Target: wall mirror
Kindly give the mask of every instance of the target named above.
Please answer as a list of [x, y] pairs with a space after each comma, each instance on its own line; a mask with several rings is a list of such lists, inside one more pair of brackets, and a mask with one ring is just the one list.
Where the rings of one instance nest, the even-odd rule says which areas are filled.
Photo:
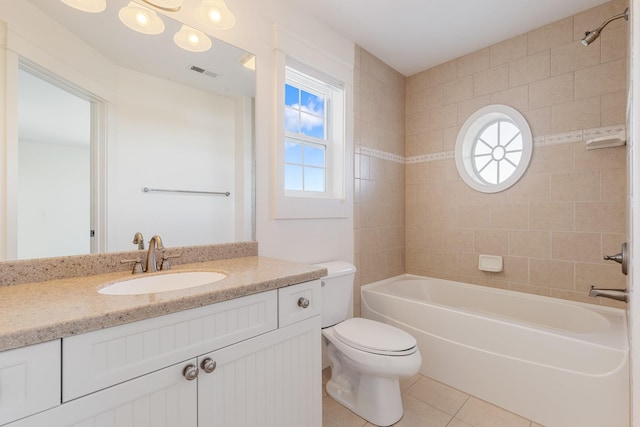
[[177, 46], [173, 39], [183, 24], [159, 13], [165, 28], [160, 35], [141, 34], [123, 25], [117, 13], [129, 4], [129, 0], [108, 0], [105, 12], [87, 13], [71, 8], [59, 0], [0, 0], [0, 19], [7, 29], [5, 92], [7, 133], [2, 141], [8, 162], [3, 174], [1, 259], [22, 259], [137, 249], [132, 240], [137, 231], [147, 239], [159, 233], [168, 247], [253, 240], [255, 236], [253, 150], [255, 78], [255, 56], [209, 36], [213, 44], [206, 52], [190, 52]]

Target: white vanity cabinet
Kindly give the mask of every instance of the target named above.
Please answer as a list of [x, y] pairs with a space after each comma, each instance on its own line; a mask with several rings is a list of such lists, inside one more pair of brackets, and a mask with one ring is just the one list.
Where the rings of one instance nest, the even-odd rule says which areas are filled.
[[277, 329], [278, 304], [277, 291], [273, 290], [192, 309], [75, 336], [63, 339], [63, 363], [62, 371], [63, 381], [63, 403], [99, 390], [189, 359], [210, 351]]
[[[313, 297], [320, 290], [320, 281], [313, 281], [198, 308], [63, 339], [62, 358], [62, 404], [54, 408], [9, 424], [13, 427], [211, 427], [217, 426], [232, 427], [248, 426], [261, 427], [321, 427], [321, 341], [319, 308], [321, 299]], [[282, 325], [278, 323], [278, 307], [299, 311], [294, 320]], [[299, 291], [312, 298], [309, 303], [299, 302]]]

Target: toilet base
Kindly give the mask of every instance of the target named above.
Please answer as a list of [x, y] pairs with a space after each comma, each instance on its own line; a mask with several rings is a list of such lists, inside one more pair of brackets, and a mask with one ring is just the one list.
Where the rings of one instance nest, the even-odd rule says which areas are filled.
[[402, 418], [403, 412], [399, 382], [399, 378], [388, 378], [363, 374], [350, 375], [358, 378], [349, 378], [343, 373], [328, 381], [326, 388], [328, 394], [338, 402], [369, 422], [378, 426], [390, 426]]

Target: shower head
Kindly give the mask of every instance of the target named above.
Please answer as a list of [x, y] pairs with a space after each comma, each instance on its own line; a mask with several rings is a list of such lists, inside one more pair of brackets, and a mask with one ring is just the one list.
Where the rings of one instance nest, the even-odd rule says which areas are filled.
[[600, 31], [599, 30], [596, 30], [592, 31], [586, 32], [584, 37], [581, 41], [584, 46], [588, 46], [589, 45], [597, 39], [600, 35]]
[[611, 22], [618, 19], [623, 18], [627, 21], [629, 19], [628, 8], [626, 8], [624, 12], [620, 14], [614, 16], [610, 18], [604, 22], [596, 29], [592, 31], [586, 31], [584, 38], [580, 41], [584, 46], [588, 46], [597, 39], [600, 35], [602, 30]]

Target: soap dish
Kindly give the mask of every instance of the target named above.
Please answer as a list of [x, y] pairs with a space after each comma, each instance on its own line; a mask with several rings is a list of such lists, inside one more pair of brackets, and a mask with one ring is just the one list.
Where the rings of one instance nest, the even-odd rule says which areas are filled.
[[483, 271], [494, 272], [499, 272], [503, 271], [503, 260], [502, 256], [492, 255], [485, 255], [481, 254], [479, 257], [479, 261], [478, 266], [479, 270]]

